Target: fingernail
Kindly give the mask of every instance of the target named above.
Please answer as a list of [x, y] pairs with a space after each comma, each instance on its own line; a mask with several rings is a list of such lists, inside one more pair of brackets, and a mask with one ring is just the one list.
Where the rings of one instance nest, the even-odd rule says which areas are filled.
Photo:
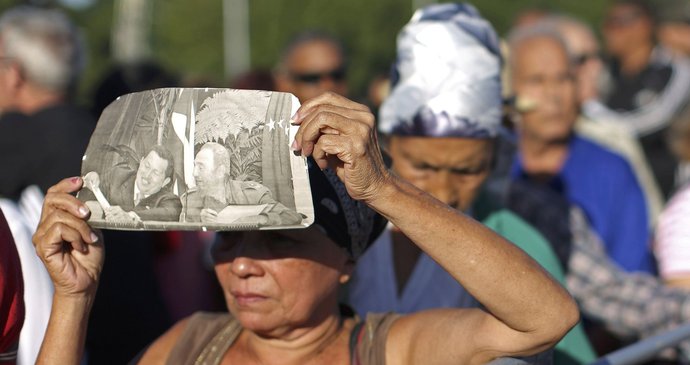
[[79, 183], [81, 178], [79, 176], [75, 176], [70, 179], [72, 183], [77, 184]]
[[295, 112], [295, 113], [291, 118], [292, 122], [297, 123], [301, 120], [300, 119], [299, 112]]
[[84, 217], [88, 215], [89, 211], [87, 207], [85, 206], [80, 206], [78, 209], [79, 213]]
[[294, 139], [291, 145], [292, 152], [293, 151], [297, 151], [298, 149], [297, 141], [295, 140]]
[[94, 243], [98, 241], [98, 237], [93, 231], [92, 233], [91, 231], [90, 236], [92, 243]]

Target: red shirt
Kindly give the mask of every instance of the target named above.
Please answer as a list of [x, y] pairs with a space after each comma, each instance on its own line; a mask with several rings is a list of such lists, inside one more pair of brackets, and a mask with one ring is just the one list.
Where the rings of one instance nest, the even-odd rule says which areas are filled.
[[0, 364], [15, 364], [17, 345], [25, 314], [24, 310], [23, 291], [23, 282], [20, 262], [13, 238], [2, 211], [0, 211]]

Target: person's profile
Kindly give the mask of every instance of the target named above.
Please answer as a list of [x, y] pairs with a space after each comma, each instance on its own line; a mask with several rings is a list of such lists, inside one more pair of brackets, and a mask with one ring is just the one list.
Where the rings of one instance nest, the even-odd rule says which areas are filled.
[[82, 161], [83, 189], [76, 195], [92, 210], [89, 222], [93, 227], [110, 229], [193, 230], [207, 229], [214, 230], [280, 229], [309, 226], [313, 221], [314, 215], [305, 158], [292, 154], [290, 145], [298, 128], [289, 122], [300, 104], [292, 94], [264, 91], [202, 88], [164, 88], [122, 95], [103, 111]]

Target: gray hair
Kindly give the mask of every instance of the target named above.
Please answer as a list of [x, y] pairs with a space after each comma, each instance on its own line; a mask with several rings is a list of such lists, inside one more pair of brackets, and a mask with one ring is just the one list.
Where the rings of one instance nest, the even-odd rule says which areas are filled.
[[561, 32], [555, 21], [541, 21], [533, 25], [516, 28], [509, 33], [507, 40], [511, 57], [515, 52], [523, 43], [539, 38], [547, 38], [555, 41], [563, 48], [569, 60], [572, 60], [572, 56]]
[[63, 13], [57, 10], [44, 9], [31, 6], [19, 6], [6, 11], [0, 18], [0, 41], [5, 57], [12, 58], [21, 66], [25, 77], [30, 81], [42, 87], [57, 91], [65, 91], [73, 85], [84, 66], [85, 60], [82, 37], [78, 30]]
[[548, 16], [535, 24], [546, 28], [550, 28], [558, 32], [560, 36], [567, 48], [570, 56], [575, 56], [575, 52], [569, 43], [571, 39], [567, 36], [571, 30], [575, 30], [582, 32], [584, 35], [598, 44], [598, 41], [590, 25], [579, 19], [568, 15], [558, 14], [560, 15], [554, 15]]

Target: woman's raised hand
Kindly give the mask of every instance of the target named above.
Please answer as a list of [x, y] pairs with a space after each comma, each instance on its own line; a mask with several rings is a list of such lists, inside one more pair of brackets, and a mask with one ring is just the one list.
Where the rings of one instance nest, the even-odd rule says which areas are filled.
[[86, 296], [95, 294], [104, 259], [104, 248], [100, 232], [94, 230], [85, 222], [90, 213], [85, 204], [70, 194], [79, 190], [84, 182], [79, 176], [63, 180], [49, 189], [45, 198], [39, 224], [33, 240], [37, 253], [46, 267], [54, 284], [56, 295], [65, 296]]
[[379, 149], [375, 127], [375, 119], [368, 107], [333, 93], [326, 93], [304, 103], [293, 117], [293, 123], [300, 125], [292, 147], [296, 151], [301, 151], [303, 156], [312, 156], [320, 168], [331, 167], [344, 183], [352, 198], [368, 202], [378, 197], [390, 178]]

